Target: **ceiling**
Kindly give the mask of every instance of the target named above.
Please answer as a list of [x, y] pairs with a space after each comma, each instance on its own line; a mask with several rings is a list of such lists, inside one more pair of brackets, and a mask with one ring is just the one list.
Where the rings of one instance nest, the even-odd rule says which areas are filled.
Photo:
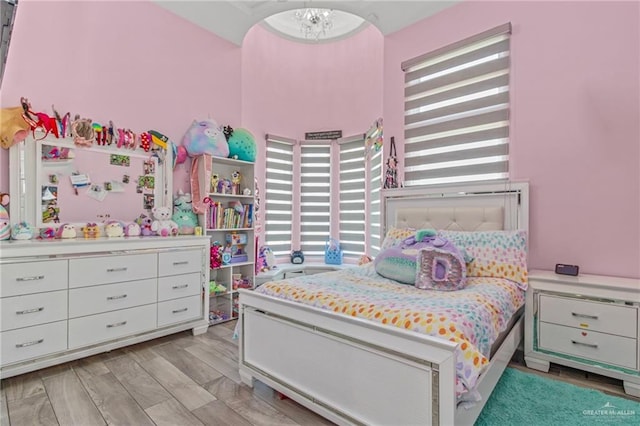
[[308, 7], [337, 9], [357, 15], [368, 21], [379, 29], [383, 35], [390, 34], [438, 12], [459, 2], [459, 0], [443, 1], [424, 0], [420, 1], [368, 1], [364, 0], [346, 1], [293, 1], [283, 0], [261, 1], [206, 1], [200, 0], [182, 1], [152, 0], [158, 5], [237, 45], [241, 46], [245, 35], [249, 29], [266, 18], [277, 13], [294, 9]]

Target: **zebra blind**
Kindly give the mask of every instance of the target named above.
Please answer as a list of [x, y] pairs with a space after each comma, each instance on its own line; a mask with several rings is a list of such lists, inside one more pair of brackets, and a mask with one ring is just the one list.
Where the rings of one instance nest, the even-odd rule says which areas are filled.
[[300, 180], [300, 244], [305, 256], [319, 256], [324, 254], [325, 243], [330, 235], [331, 209], [331, 145], [327, 143], [321, 144], [301, 142], [301, 156], [300, 165], [301, 169]]
[[267, 135], [266, 148], [266, 193], [264, 197], [265, 201], [265, 244], [269, 246], [275, 255], [289, 255], [291, 250], [293, 196], [293, 147], [295, 140], [277, 137], [272, 135]]
[[367, 188], [365, 174], [365, 146], [363, 136], [351, 139], [346, 139], [339, 142], [340, 161], [339, 166], [340, 181], [339, 216], [340, 227], [339, 232], [340, 243], [345, 257], [358, 257], [365, 253], [365, 204]]
[[381, 244], [381, 198], [382, 176], [382, 148], [378, 152], [373, 149], [369, 152], [369, 160], [368, 164], [369, 172], [369, 207], [367, 216], [368, 220], [369, 229], [368, 233], [369, 237], [369, 255], [375, 256], [379, 253]]
[[404, 186], [508, 179], [509, 97], [510, 24], [506, 24], [403, 63], [402, 68], [405, 72], [405, 103]]

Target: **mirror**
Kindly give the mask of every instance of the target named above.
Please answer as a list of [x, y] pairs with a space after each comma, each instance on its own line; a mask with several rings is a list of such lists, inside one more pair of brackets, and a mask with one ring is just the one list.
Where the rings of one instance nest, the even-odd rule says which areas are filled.
[[40, 140], [29, 138], [22, 143], [13, 146], [11, 156], [12, 190], [19, 194], [20, 203], [11, 204], [12, 223], [22, 219], [40, 228], [56, 226], [61, 223], [72, 223], [82, 225], [90, 222], [99, 224], [112, 220], [130, 222], [143, 213], [150, 216], [150, 210], [155, 206], [171, 206], [172, 153], [161, 150], [146, 152], [140, 149], [135, 150], [104, 146], [79, 147], [74, 144], [72, 138], [51, 138]]

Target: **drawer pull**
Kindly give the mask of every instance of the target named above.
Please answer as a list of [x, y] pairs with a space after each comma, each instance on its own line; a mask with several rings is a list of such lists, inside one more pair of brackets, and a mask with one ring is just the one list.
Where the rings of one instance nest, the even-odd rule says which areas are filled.
[[182, 265], [186, 265], [190, 262], [186, 261], [182, 261], [178, 262], [173, 262], [173, 265], [176, 266]]
[[44, 307], [40, 307], [38, 308], [28, 309], [20, 311], [16, 311], [16, 314], [19, 315], [27, 314], [32, 313], [40, 312], [44, 310]]
[[580, 318], [584, 318], [596, 320], [598, 319], [598, 316], [583, 314], [572, 312], [572, 316]]
[[15, 344], [16, 348], [21, 348], [31, 346], [38, 344], [43, 343], [44, 339], [44, 338], [37, 340], [23, 343], [19, 344]]
[[591, 344], [580, 342], [576, 342], [578, 341], [571, 340], [572, 343], [576, 345], [579, 345], [588, 347], [596, 349], [598, 348], [598, 345], [596, 344]]
[[127, 294], [121, 294], [123, 295], [114, 296], [110, 296], [105, 299], [109, 300], [113, 300], [122, 299], [127, 297]]
[[182, 284], [184, 285], [176, 285], [172, 286], [172, 289], [181, 289], [186, 288], [190, 285], [186, 284]]
[[174, 314], [187, 311], [189, 309], [186, 307], [181, 309], [175, 310], [173, 310], [172, 313]]
[[127, 324], [127, 321], [123, 321], [118, 323], [108, 324], [105, 326], [108, 328], [112, 328], [122, 326]]
[[127, 267], [123, 267], [119, 268], [111, 268], [107, 269], [107, 272], [119, 272], [126, 271], [127, 269]]
[[23, 277], [18, 278], [15, 280], [19, 282], [30, 281], [40, 280], [44, 279], [44, 275], [37, 275], [39, 276]]

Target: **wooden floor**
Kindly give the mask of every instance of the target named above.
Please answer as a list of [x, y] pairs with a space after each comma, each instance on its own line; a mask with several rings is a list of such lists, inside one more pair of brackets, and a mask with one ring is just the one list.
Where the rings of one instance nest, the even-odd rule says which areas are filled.
[[[84, 359], [3, 380], [1, 386], [0, 425], [71, 425], [86, 426], [111, 424], [140, 426], [145, 425], [327, 425], [331, 423], [288, 399], [281, 399], [268, 387], [258, 382], [253, 390], [239, 383], [237, 341], [232, 338], [235, 322], [229, 322], [209, 328], [207, 333], [197, 336], [184, 332]], [[554, 366], [548, 375], [579, 385], [597, 388], [611, 394], [638, 400], [623, 394], [622, 382], [572, 369]], [[513, 367], [533, 372], [525, 367], [520, 353], [515, 355], [511, 363]]]

